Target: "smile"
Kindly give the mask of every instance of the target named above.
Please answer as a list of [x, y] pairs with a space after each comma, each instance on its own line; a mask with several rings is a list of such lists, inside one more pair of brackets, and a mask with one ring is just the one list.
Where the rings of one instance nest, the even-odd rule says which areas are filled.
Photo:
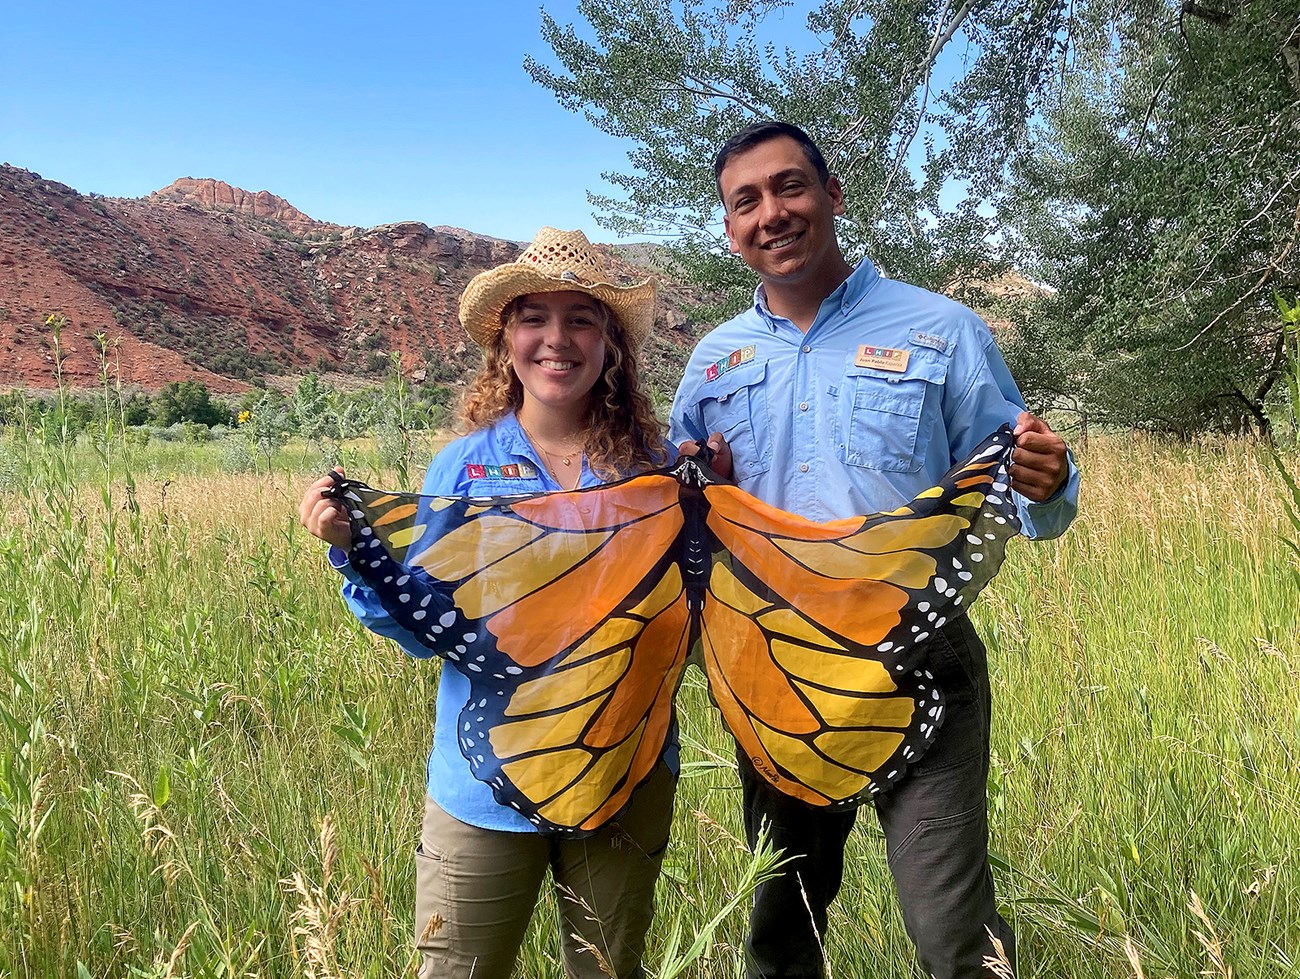
[[793, 243], [801, 237], [803, 233], [799, 232], [765, 243], [761, 247], [766, 250], [773, 250], [782, 248]]
[[576, 362], [568, 361], [542, 360], [537, 363], [543, 368], [556, 371], [569, 371], [577, 366]]

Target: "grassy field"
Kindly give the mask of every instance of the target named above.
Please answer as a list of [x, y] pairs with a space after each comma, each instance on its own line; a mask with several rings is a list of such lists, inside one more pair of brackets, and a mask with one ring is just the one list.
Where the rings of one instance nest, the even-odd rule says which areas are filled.
[[[296, 501], [321, 461], [303, 447], [281, 450], [270, 473], [226, 473], [221, 446], [46, 447], [0, 439], [0, 977], [396, 977], [411, 972], [412, 862], [437, 669], [362, 631], [344, 609], [321, 545], [297, 526]], [[1244, 442], [1170, 446], [1118, 437], [1094, 440], [1083, 453], [1084, 510], [1061, 542], [1015, 542], [1008, 564], [973, 612], [991, 649], [996, 740], [990, 790], [1000, 898], [1019, 931], [1023, 977], [1300, 976], [1300, 639], [1300, 599], [1284, 547], [1280, 485], [1262, 454]], [[727, 743], [694, 671], [680, 696], [685, 766], [648, 963], [654, 976], [736, 977], [745, 913], [735, 908], [756, 868], [739, 841], [739, 794]], [[834, 977], [914, 975], [873, 819], [863, 813], [827, 945]], [[558, 977], [553, 905], [535, 916], [520, 975]], [[364, 446], [351, 449], [351, 463], [374, 484], [386, 484]]]

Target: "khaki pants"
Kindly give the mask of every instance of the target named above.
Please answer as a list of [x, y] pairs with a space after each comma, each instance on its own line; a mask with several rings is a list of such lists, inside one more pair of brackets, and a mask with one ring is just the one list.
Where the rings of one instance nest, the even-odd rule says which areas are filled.
[[641, 955], [653, 912], [654, 889], [665, 851], [671, 822], [675, 778], [662, 763], [635, 795], [623, 817], [583, 840], [558, 839], [531, 832], [519, 833], [488, 830], [460, 823], [427, 798], [420, 845], [416, 855], [416, 945], [421, 954], [420, 979], [508, 979], [548, 866], [559, 891], [563, 961], [569, 979], [642, 979]]

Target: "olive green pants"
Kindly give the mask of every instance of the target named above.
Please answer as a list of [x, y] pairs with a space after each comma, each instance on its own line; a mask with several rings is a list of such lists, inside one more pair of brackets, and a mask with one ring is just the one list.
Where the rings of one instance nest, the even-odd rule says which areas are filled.
[[641, 979], [645, 936], [653, 916], [654, 890], [666, 848], [672, 815], [675, 778], [663, 763], [636, 793], [624, 815], [585, 839], [561, 839], [530, 832], [502, 832], [466, 825], [447, 815], [432, 799], [427, 799], [420, 844], [416, 854], [416, 945], [421, 954], [420, 979], [506, 979], [510, 976], [548, 866], [558, 891], [563, 962], [569, 979]]

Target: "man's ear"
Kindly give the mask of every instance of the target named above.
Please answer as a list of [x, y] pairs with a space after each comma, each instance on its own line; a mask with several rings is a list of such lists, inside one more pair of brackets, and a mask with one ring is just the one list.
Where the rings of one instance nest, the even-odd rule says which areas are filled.
[[729, 250], [731, 254], [740, 254], [740, 247], [732, 231], [729, 217], [724, 215], [724, 229], [727, 235], [729, 242]]
[[843, 190], [841, 185], [837, 177], [832, 175], [828, 177], [826, 184], [826, 190], [832, 201], [833, 207], [833, 214], [838, 216], [844, 214], [846, 210], [845, 206]]

